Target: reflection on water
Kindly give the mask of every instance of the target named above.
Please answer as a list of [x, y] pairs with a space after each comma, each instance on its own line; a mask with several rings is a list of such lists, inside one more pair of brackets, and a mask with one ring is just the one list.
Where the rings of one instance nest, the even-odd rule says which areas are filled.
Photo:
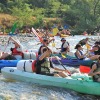
[[[9, 80], [4, 79], [2, 75], [0, 75], [0, 100], [100, 100], [100, 97], [98, 96], [87, 95], [81, 94], [71, 90], [61, 88], [57, 87], [43, 86], [36, 84], [34, 84], [22, 82], [17, 81]], [[74, 46], [78, 43], [79, 40], [85, 38], [82, 36], [75, 36], [74, 38], [72, 37], [68, 37], [66, 38], [71, 45], [71, 50], [75, 51], [74, 50]], [[30, 40], [32, 41], [28, 41], [27, 43], [21, 42], [25, 47], [27, 50], [27, 48], [31, 49], [35, 48], [36, 49], [41, 45], [37, 45], [33, 46], [38, 42]], [[56, 41], [55, 39], [56, 47], [60, 47], [60, 38], [56, 38], [58, 39]], [[11, 46], [9, 45], [7, 48], [8, 52]], [[62, 67], [61, 65], [60, 67]]]

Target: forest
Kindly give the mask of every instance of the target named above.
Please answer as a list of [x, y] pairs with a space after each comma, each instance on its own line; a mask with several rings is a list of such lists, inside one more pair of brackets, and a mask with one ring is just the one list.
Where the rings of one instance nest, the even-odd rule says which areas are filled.
[[[41, 28], [46, 28], [50, 29], [51, 28], [55, 25], [57, 25], [57, 27], [63, 27], [71, 29], [73, 34], [80, 34], [85, 31], [92, 34], [99, 32], [100, 32], [100, 0], [0, 0], [0, 16], [5, 15], [2, 17], [0, 17], [0, 28], [2, 27], [6, 29], [6, 31], [9, 31], [14, 23], [16, 22], [17, 24], [17, 28], [21, 29], [24, 28], [28, 27]], [[6, 17], [5, 14], [10, 16], [11, 17]]]

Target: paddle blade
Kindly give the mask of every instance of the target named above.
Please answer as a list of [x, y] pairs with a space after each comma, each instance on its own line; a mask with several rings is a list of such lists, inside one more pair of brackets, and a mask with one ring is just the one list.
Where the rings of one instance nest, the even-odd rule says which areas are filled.
[[52, 46], [53, 47], [55, 47], [55, 43], [53, 41]]
[[87, 49], [89, 50], [91, 48], [89, 44], [86, 44]]
[[12, 27], [11, 31], [12, 35], [15, 31], [17, 26], [17, 22], [15, 22]]
[[90, 72], [90, 68], [91, 67], [87, 66], [80, 65], [79, 69], [81, 73], [89, 73]]
[[42, 44], [43, 40], [38, 34], [34, 28], [32, 26], [32, 31], [35, 35], [35, 37], [36, 35]]
[[64, 58], [65, 58], [67, 57], [63, 54], [60, 55]]
[[54, 36], [59, 32], [58, 28], [54, 28], [53, 31], [53, 36]]

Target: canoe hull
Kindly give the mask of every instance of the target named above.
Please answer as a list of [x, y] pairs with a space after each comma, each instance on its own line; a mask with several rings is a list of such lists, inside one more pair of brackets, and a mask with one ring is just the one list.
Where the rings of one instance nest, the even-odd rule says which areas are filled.
[[0, 60], [0, 69], [4, 67], [16, 67], [19, 60]]
[[[61, 58], [60, 62], [64, 65], [72, 66], [77, 67], [80, 65], [91, 66], [91, 64], [94, 62], [91, 60], [87, 60], [85, 61], [71, 58]], [[59, 61], [57, 60], [53, 60], [51, 61], [55, 64], [59, 64]]]
[[1, 71], [4, 77], [8, 79], [12, 79], [16, 80], [21, 81], [29, 82], [38, 84], [43, 85], [53, 86], [65, 88], [74, 90], [75, 91], [82, 93], [96, 95], [100, 95], [100, 84], [92, 81], [80, 80], [77, 79], [61, 78], [50, 76], [41, 75], [33, 73], [30, 73], [18, 70], [15, 68], [6, 67], [1, 70]]

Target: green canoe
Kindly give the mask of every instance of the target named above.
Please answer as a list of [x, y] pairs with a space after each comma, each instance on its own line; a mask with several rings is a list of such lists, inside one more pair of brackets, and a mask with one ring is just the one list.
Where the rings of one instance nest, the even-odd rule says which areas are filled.
[[59, 87], [60, 87], [73, 90], [77, 92], [88, 94], [96, 95], [100, 95], [100, 83], [94, 82], [93, 82], [92, 78], [87, 75], [82, 75], [84, 74], [78, 75], [80, 74], [75, 74], [70, 77], [63, 78], [50, 76], [35, 74], [36, 73], [31, 73], [22, 71], [15, 68], [7, 67], [6, 67], [1, 70], [1, 71], [4, 77], [8, 79], [12, 79], [20, 81], [24, 81], [28, 82], [35, 83], [42, 85], [54, 86]]

